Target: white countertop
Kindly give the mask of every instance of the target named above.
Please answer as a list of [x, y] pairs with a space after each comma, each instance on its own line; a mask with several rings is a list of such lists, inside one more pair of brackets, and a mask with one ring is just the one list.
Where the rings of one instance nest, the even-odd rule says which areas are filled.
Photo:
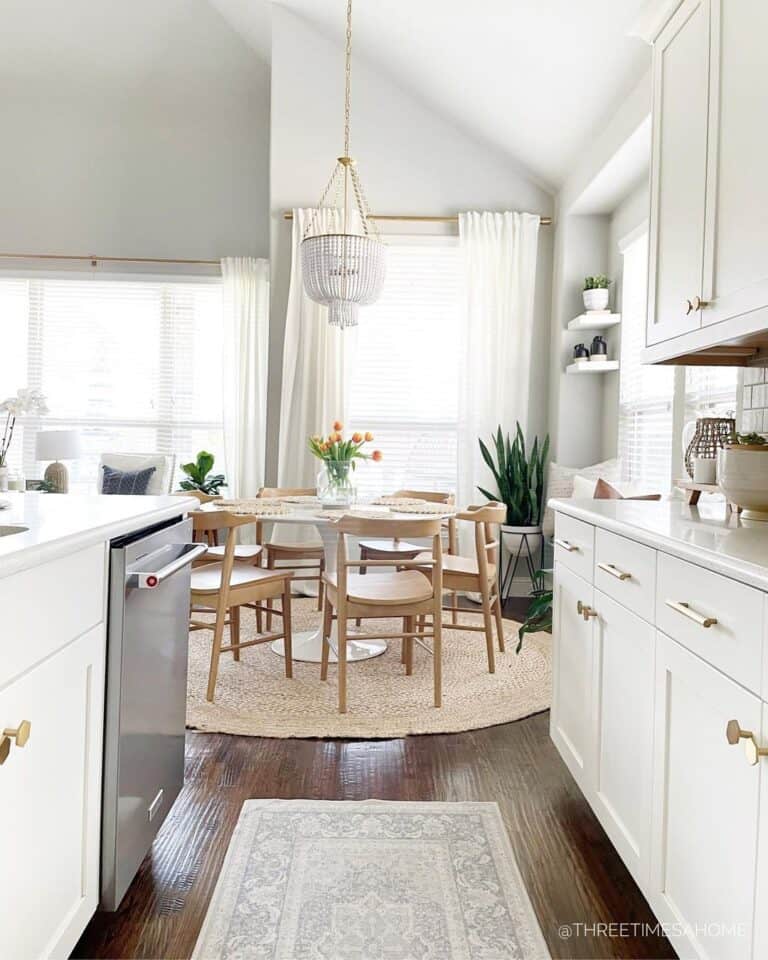
[[552, 499], [549, 505], [555, 510], [668, 553], [768, 592], [768, 522], [740, 520], [735, 513], [727, 517], [724, 502], [718, 502], [692, 507], [679, 500], [658, 501]]
[[199, 505], [197, 499], [173, 496], [65, 495], [30, 493], [2, 493], [0, 499], [12, 503], [11, 509], [0, 510], [0, 526], [21, 525], [28, 527], [28, 531], [0, 537], [0, 578], [97, 542], [102, 542], [186, 513]]

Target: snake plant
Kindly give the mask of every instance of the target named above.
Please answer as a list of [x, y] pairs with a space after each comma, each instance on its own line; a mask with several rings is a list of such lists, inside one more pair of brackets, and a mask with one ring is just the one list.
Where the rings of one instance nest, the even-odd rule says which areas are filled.
[[479, 443], [483, 459], [493, 474], [498, 490], [495, 494], [482, 487], [477, 488], [488, 500], [499, 500], [507, 506], [506, 524], [512, 526], [539, 526], [543, 512], [544, 470], [549, 450], [549, 435], [540, 446], [539, 439], [535, 438], [529, 457], [526, 456], [526, 445], [520, 424], [516, 423], [515, 441], [510, 441], [509, 434], [505, 438], [500, 425], [491, 442], [495, 457], [481, 438]]

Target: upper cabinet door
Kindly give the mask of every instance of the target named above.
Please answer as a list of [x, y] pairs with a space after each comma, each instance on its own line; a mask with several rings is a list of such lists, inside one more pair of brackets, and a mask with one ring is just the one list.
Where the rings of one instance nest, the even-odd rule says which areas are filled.
[[696, 329], [701, 325], [701, 311], [694, 308], [696, 297], [702, 298], [702, 276], [704, 247], [710, 42], [710, 0], [686, 0], [660, 35], [654, 47], [652, 184], [647, 346], [667, 340]]
[[[768, 129], [764, 121], [768, 113], [768, 70], [766, 66], [765, 40], [768, 35], [768, 4], [763, 0], [712, 0], [709, 143], [703, 297], [709, 304], [702, 312], [702, 324], [709, 325], [768, 307]], [[768, 326], [768, 319], [757, 326]]]

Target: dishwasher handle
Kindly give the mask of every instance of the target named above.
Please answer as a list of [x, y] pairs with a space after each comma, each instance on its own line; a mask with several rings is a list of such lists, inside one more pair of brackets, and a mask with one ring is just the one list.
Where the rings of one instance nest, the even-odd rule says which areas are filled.
[[[146, 569], [142, 570], [128, 570], [126, 574], [126, 586], [142, 589], [155, 589], [176, 573], [207, 552], [209, 546], [199, 543], [186, 543], [166, 546], [154, 554], [150, 554], [141, 558], [139, 562]], [[170, 561], [158, 569], [152, 569], [151, 558], [162, 559], [163, 553], [181, 551]]]

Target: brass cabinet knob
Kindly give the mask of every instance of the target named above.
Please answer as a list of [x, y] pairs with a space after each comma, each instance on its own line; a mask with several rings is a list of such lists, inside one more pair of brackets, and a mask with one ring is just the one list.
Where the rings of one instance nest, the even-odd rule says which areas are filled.
[[686, 301], [686, 315], [689, 315], [693, 312], [697, 312], [709, 306], [711, 302], [703, 300], [697, 295], [692, 300], [688, 299]]
[[744, 745], [746, 758], [750, 765], [756, 765], [759, 761], [760, 757], [768, 755], [768, 749], [759, 747], [756, 739], [752, 731], [742, 729], [737, 720], [733, 719], [728, 722], [726, 729], [726, 737], [729, 744], [733, 745], [737, 745], [741, 739], [745, 741]]
[[3, 736], [15, 740], [16, 747], [24, 747], [28, 741], [31, 733], [31, 723], [23, 719], [17, 728], [5, 728], [3, 731]]
[[596, 611], [588, 605], [579, 600], [577, 603], [577, 613], [581, 615], [586, 622], [592, 617], [598, 617], [597, 611]]
[[690, 315], [694, 311], [694, 307], [693, 303], [690, 299], [686, 299], [686, 309], [685, 311], [686, 315]]
[[4, 764], [9, 755], [12, 742], [10, 738], [3, 735], [0, 739], [0, 765]]

